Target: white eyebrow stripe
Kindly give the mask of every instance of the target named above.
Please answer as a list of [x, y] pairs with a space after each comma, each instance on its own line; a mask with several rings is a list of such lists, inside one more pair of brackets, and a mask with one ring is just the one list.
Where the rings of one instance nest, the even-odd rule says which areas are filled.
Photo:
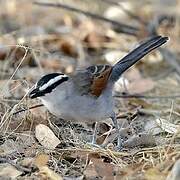
[[44, 90], [53, 84], [62, 79], [68, 76], [64, 74], [65, 75], [60, 75], [52, 79], [38, 89], [41, 91], [43, 91]]
[[99, 73], [105, 72], [104, 71], [106, 67], [106, 65], [102, 65], [104, 66], [99, 70], [98, 74]]

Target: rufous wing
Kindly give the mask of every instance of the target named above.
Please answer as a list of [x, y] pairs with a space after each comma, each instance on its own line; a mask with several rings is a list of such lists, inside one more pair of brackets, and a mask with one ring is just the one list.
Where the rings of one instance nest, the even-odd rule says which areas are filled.
[[91, 94], [97, 96], [95, 97], [99, 97], [104, 89], [105, 89], [109, 78], [110, 74], [112, 70], [112, 67], [108, 65], [97, 65], [99, 66], [94, 66], [94, 67], [96, 71], [94, 71], [93, 76], [92, 83], [90, 88], [90, 92]]
[[108, 65], [94, 65], [96, 66], [91, 66], [83, 70], [78, 70], [74, 76], [72, 78], [73, 81], [75, 86], [75, 90], [81, 95], [92, 95], [96, 97], [99, 97], [104, 89], [105, 89], [108, 82], [109, 77], [112, 70], [112, 67]]

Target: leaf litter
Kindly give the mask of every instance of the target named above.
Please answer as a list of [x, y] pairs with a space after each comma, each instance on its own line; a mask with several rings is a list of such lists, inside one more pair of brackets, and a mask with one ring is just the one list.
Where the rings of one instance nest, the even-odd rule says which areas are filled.
[[[160, 15], [155, 11], [158, 6], [164, 6], [157, 11], [171, 7], [171, 16], [176, 17], [176, 4], [166, 5], [166, 3], [160, 4], [153, 1], [149, 3], [140, 1], [142, 11], [138, 10], [137, 4], [129, 1], [127, 10], [121, 9], [120, 13], [126, 14], [122, 18], [117, 18], [119, 11], [115, 15], [117, 20], [139, 26], [139, 34], [135, 37], [117, 30], [111, 20], [111, 25], [96, 20], [97, 15], [90, 19], [81, 14], [77, 14], [60, 9], [44, 8], [22, 0], [18, 1], [1, 2], [0, 22], [4, 25], [0, 29], [1, 36], [0, 41], [0, 129], [0, 177], [15, 179], [90, 179], [146, 179], [150, 180], [161, 179], [174, 180], [179, 179], [179, 142], [180, 92], [178, 68], [166, 61], [167, 57], [162, 55], [163, 51], [152, 53], [124, 74], [122, 78], [116, 83], [114, 92], [118, 122], [122, 128], [120, 132], [123, 142], [123, 148], [120, 152], [115, 150], [117, 134], [110, 123], [101, 124], [98, 133], [97, 142], [100, 147], [93, 147], [87, 143], [91, 141], [94, 125], [90, 124], [86, 125], [75, 123], [71, 123], [53, 116], [43, 107], [29, 108], [40, 103], [38, 100], [29, 100], [25, 95], [40, 76], [46, 73], [53, 72], [73, 73], [77, 67], [105, 63], [113, 64], [124, 55], [140, 41], [148, 36], [147, 30], [141, 21], [149, 22]], [[156, 27], [159, 34], [171, 37], [170, 45], [165, 46], [173, 53], [173, 58], [179, 54], [178, 42], [179, 38], [179, 22], [177, 18], [176, 24], [167, 18], [170, 14], [165, 14], [163, 23]], [[70, 0], [66, 3], [81, 9], [92, 10], [96, 13], [107, 14], [105, 10], [112, 11], [108, 0], [104, 1], [96, 0], [89, 3], [78, 0], [76, 4]], [[112, 4], [119, 8], [123, 5]], [[139, 16], [143, 20], [137, 21]], [[106, 144], [107, 148], [100, 148]], [[21, 3], [21, 9], [18, 8]]]

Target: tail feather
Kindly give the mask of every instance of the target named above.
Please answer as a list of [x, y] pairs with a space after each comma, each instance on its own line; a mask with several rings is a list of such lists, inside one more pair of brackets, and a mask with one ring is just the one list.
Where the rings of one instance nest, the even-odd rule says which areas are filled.
[[114, 65], [113, 68], [110, 78], [110, 80], [114, 82], [118, 80], [122, 73], [132, 66], [133, 65], [147, 54], [151, 52], [153, 50], [159, 47], [168, 41], [168, 37], [156, 36], [154, 37], [152, 37], [143, 43], [138, 46], [138, 47], [133, 50], [127, 55]]

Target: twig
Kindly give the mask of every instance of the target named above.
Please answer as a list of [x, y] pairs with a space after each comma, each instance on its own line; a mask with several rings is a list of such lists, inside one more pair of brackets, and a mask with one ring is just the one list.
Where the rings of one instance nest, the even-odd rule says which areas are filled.
[[44, 106], [43, 104], [37, 104], [39, 105], [32, 106], [28, 108], [24, 109], [22, 109], [13, 113], [12, 115], [15, 115], [19, 113], [24, 112], [28, 110], [33, 109]]
[[132, 94], [126, 94], [124, 95], [116, 95], [113, 97], [122, 98], [137, 98], [152, 99], [171, 99], [180, 98], [180, 93], [179, 95], [175, 95], [163, 96], [152, 96], [146, 95]]
[[138, 114], [145, 115], [154, 115], [152, 116], [157, 115], [158, 115], [162, 112], [157, 110], [151, 109], [147, 109], [139, 108], [138, 110], [137, 108]]
[[176, 55], [166, 48], [159, 48], [159, 50], [161, 53], [163, 57], [168, 63], [169, 64], [175, 69], [179, 76], [180, 76], [180, 64], [178, 63], [178, 59]]
[[46, 6], [57, 8], [61, 8], [71, 11], [83, 14], [92, 18], [93, 18], [103, 21], [110, 23], [118, 27], [118, 30], [119, 32], [131, 35], [136, 36], [139, 30], [138, 28], [128, 25], [112, 20], [104, 17], [97, 14], [92, 13], [87, 11], [82, 10], [71, 6], [60, 3], [52, 3], [42, 2], [34, 1], [33, 3], [37, 5]]
[[18, 170], [22, 172], [25, 172], [30, 173], [32, 170], [21, 166], [17, 164], [11, 160], [1, 157], [0, 158], [0, 163], [7, 163], [13, 166]]
[[[178, 62], [178, 57], [176, 55], [166, 48], [159, 48], [159, 50], [163, 57], [169, 65], [171, 65], [176, 71], [179, 76], [180, 76], [180, 64]], [[157, 34], [157, 29], [162, 22], [164, 22], [164, 20], [173, 21], [173, 17], [163, 16], [158, 16], [160, 17], [155, 17], [149, 24], [147, 27], [147, 29], [150, 35], [157, 35], [158, 33]]]
[[154, 115], [158, 115], [162, 113], [170, 113], [170, 112], [174, 114], [175, 115], [180, 116], [180, 114], [178, 112], [174, 111], [173, 111], [170, 109], [162, 110], [148, 109], [139, 108], [138, 110], [137, 108], [137, 110], [139, 114]]
[[110, 5], [114, 5], [117, 6], [123, 11], [130, 17], [136, 20], [142, 24], [146, 25], [147, 23], [142, 19], [138, 16], [134, 14], [130, 11], [124, 7], [118, 2], [114, 2], [109, 0], [100, 0], [101, 2], [106, 3]]

